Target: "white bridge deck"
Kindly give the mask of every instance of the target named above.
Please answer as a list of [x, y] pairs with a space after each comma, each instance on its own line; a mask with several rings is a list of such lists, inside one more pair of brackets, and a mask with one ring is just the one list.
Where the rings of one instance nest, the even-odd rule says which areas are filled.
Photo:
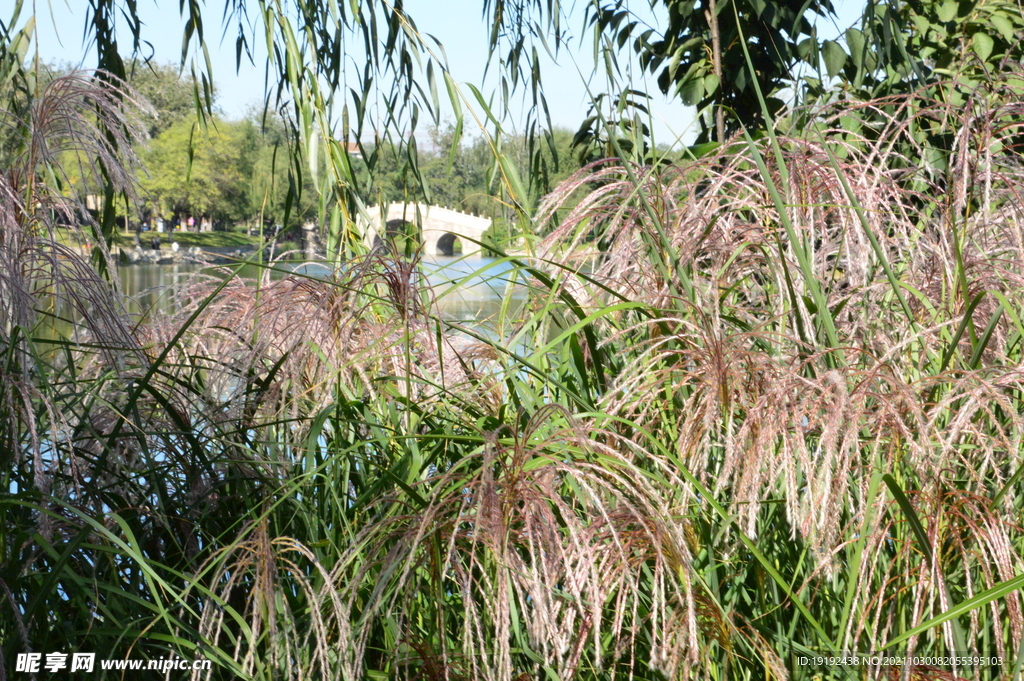
[[373, 247], [384, 234], [407, 233], [406, 224], [418, 225], [423, 251], [426, 255], [453, 255], [454, 240], [459, 238], [464, 256], [478, 255], [482, 249], [479, 245], [485, 231], [491, 226], [492, 220], [433, 205], [396, 203], [389, 206], [386, 216], [382, 221], [380, 207], [368, 208], [369, 222], [364, 218], [359, 219], [358, 224], [368, 246]]

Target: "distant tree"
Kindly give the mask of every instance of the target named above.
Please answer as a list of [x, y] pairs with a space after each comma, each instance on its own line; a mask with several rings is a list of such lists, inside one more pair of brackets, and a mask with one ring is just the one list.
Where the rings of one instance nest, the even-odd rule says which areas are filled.
[[136, 60], [130, 64], [127, 75], [129, 83], [138, 93], [148, 101], [155, 111], [153, 115], [146, 115], [142, 118], [151, 138], [155, 138], [177, 122], [194, 120], [196, 116], [195, 100], [197, 91], [194, 77], [182, 75], [179, 69], [174, 66]]
[[281, 116], [273, 112], [259, 109], [249, 112], [248, 118], [238, 124], [243, 135], [245, 156], [248, 160], [245, 182], [245, 206], [246, 220], [254, 224], [259, 223], [280, 225], [286, 230], [294, 228], [315, 213], [317, 191], [306, 168], [296, 166], [289, 151], [288, 126]]
[[169, 217], [173, 215], [206, 215], [217, 219], [240, 220], [248, 217], [246, 182], [252, 170], [251, 144], [247, 144], [245, 125], [214, 118], [206, 129], [194, 122], [182, 120], [172, 125], [150, 143], [150, 149], [143, 157], [147, 171], [140, 183], [149, 206], [156, 213]]
[[550, 134], [554, 144], [543, 144], [531, 154], [529, 140], [523, 135], [508, 135], [489, 140], [479, 136], [457, 139], [455, 126], [433, 127], [429, 132], [430, 144], [417, 152], [414, 163], [402, 150], [390, 145], [373, 148], [377, 172], [373, 179], [365, 173], [366, 189], [363, 198], [364, 203], [425, 201], [464, 212], [492, 218], [494, 225], [488, 237], [502, 245], [519, 234], [517, 211], [505, 193], [498, 175], [491, 144], [497, 145], [500, 153], [516, 167], [529, 173], [531, 192], [527, 199], [530, 209], [535, 208], [541, 197], [578, 169], [583, 158], [575, 146], [573, 132], [558, 127]]
[[487, 195], [487, 171], [490, 166], [489, 158], [480, 158], [476, 152], [476, 144], [460, 144], [455, 138], [453, 125], [449, 125], [444, 128], [434, 127], [430, 132], [433, 150], [425, 155], [421, 163], [421, 173], [429, 191], [431, 202], [466, 212], [485, 213], [493, 199]]
[[405, 149], [388, 143], [368, 147], [369, 153], [374, 156], [375, 176], [371, 177], [361, 159], [355, 162], [360, 179], [361, 199], [366, 203], [417, 201], [427, 200], [433, 204], [446, 206], [457, 210], [493, 217], [501, 215], [504, 208], [499, 177], [495, 173], [495, 150], [492, 145], [516, 167], [529, 174], [533, 188], [531, 206], [558, 183], [579, 169], [582, 157], [575, 146], [573, 133], [566, 128], [555, 128], [550, 136], [554, 143], [541, 145], [531, 156], [530, 143], [525, 135], [511, 134], [488, 140], [481, 136], [456, 137], [454, 125], [432, 127], [429, 132], [429, 144], [416, 148], [415, 162], [411, 161]]

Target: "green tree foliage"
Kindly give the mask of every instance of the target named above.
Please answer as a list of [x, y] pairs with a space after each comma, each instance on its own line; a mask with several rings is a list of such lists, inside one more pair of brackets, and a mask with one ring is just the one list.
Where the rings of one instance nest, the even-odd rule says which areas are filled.
[[[767, 102], [769, 113], [774, 117], [785, 104], [777, 95], [792, 82], [794, 71], [801, 62], [817, 68], [820, 53], [817, 32], [812, 16], [829, 17], [835, 14], [831, 0], [784, 0], [780, 2], [755, 0], [660, 0], [668, 15], [668, 26], [661, 32], [644, 28], [626, 8], [626, 2], [617, 1], [599, 9], [596, 16], [598, 25], [622, 44], [635, 35], [633, 44], [643, 66], [658, 75], [658, 84], [663, 92], [677, 95], [684, 102], [708, 111], [709, 115], [701, 118], [700, 142], [730, 135], [742, 126], [755, 131], [764, 125], [763, 111], [754, 86], [755, 80]], [[749, 69], [745, 49], [756, 68], [754, 72]]]
[[316, 215], [317, 188], [312, 185], [309, 173], [297, 168], [289, 151], [290, 145], [287, 122], [280, 116], [272, 112], [257, 110], [250, 112], [246, 119], [239, 123], [244, 133], [247, 176], [245, 180], [245, 220], [252, 224], [279, 225], [291, 230], [300, 223]]
[[421, 172], [431, 203], [446, 206], [465, 212], [491, 214], [494, 210], [494, 200], [490, 195], [488, 179], [493, 157], [482, 139], [477, 138], [464, 145], [456, 140], [453, 125], [445, 128], [435, 127], [430, 131], [431, 148], [421, 165]]
[[251, 174], [253, 163], [252, 155], [251, 126], [214, 118], [206, 129], [191, 121], [183, 120], [173, 124], [150, 143], [150, 151], [143, 157], [149, 175], [139, 179], [147, 201], [157, 214], [168, 216], [209, 216], [216, 219], [241, 220], [249, 217], [247, 179]]
[[168, 64], [162, 64], [151, 61], [145, 62], [137, 60], [132, 63], [128, 72], [128, 82], [136, 92], [148, 101], [156, 112], [145, 116], [143, 121], [151, 138], [155, 138], [176, 123], [194, 119], [196, 112], [195, 102], [198, 90], [194, 78], [182, 76], [178, 69]]
[[[421, 201], [491, 218], [495, 222], [488, 237], [497, 245], [504, 245], [524, 231], [515, 208], [503, 190], [499, 168], [494, 160], [493, 140], [478, 136], [458, 139], [454, 125], [430, 129], [430, 144], [421, 150], [417, 148], [415, 164], [394, 145], [383, 144], [370, 151], [376, 154], [376, 173], [371, 175], [363, 162], [357, 161], [364, 188], [360, 198], [368, 204]], [[586, 149], [578, 148], [572, 131], [556, 127], [551, 134], [552, 145], [544, 144], [532, 155], [529, 141], [525, 135], [511, 135], [500, 138], [500, 152], [509, 164], [534, 174], [533, 190], [526, 198], [526, 206], [532, 211], [545, 194], [580, 168], [588, 158]], [[565, 206], [576, 205], [570, 200]]]
[[846, 51], [834, 48], [830, 72], [841, 77], [844, 89], [854, 98], [869, 98], [911, 91], [956, 78], [956, 87], [932, 92], [937, 96], [949, 96], [951, 104], [962, 105], [968, 92], [981, 83], [990, 80], [1010, 62], [1020, 62], [1024, 55], [1024, 13], [1018, 3], [1005, 0], [916, 0], [908, 2], [892, 3], [867, 0], [860, 26], [848, 29], [845, 34]]
[[[806, 98], [811, 104], [841, 98], [854, 102], [873, 102], [856, 116], [845, 117], [844, 125], [853, 139], [875, 139], [890, 126], [903, 127], [905, 134], [893, 142], [901, 153], [890, 162], [899, 165], [898, 158], [905, 158], [907, 167], [916, 167], [920, 159], [929, 170], [932, 180], [947, 185], [954, 184], [952, 159], [956, 149], [958, 131], [948, 125], [947, 116], [921, 115], [935, 101], [958, 110], [971, 110], [981, 118], [991, 117], [1009, 92], [1015, 92], [1022, 83], [1018, 66], [1024, 54], [1024, 12], [1018, 4], [1004, 0], [916, 0], [898, 3], [868, 0], [858, 26], [845, 30], [843, 46], [833, 41], [823, 53], [828, 76], [835, 78], [832, 83], [806, 78]], [[796, 126], [807, 125], [812, 121], [802, 116], [796, 119]], [[882, 99], [907, 96], [915, 92], [923, 96], [906, 99]]]
[[213, 116], [206, 128], [187, 115], [150, 141], [149, 149], [142, 156], [148, 173], [141, 180], [145, 211], [165, 217], [206, 216], [229, 223], [247, 223], [257, 230], [260, 223], [291, 229], [314, 215], [316, 191], [310, 183], [308, 174], [299, 172], [291, 162], [285, 125], [280, 117], [253, 112], [243, 121], [229, 121]]
[[[562, 3], [533, 0], [487, 0], [482, 10], [491, 27], [488, 38], [497, 86], [494, 99], [454, 81], [436, 44], [421, 33], [400, 2], [326, 3], [319, 0], [294, 0], [270, 5], [260, 15], [259, 39], [272, 46], [267, 63], [277, 105], [288, 108], [289, 137], [295, 140], [296, 187], [305, 185], [300, 168], [308, 169], [321, 206], [341, 205], [343, 217], [333, 237], [352, 245], [358, 240], [353, 227], [360, 181], [344, 147], [344, 140], [398, 135], [407, 140], [419, 121], [440, 124], [440, 93], [446, 93], [456, 116], [456, 139], [461, 136], [467, 105], [479, 106], [478, 134], [489, 136], [502, 198], [524, 218], [534, 197], [546, 191], [543, 184], [533, 186], [543, 159], [542, 147], [556, 148], [549, 125], [541, 126], [547, 110], [539, 53], [547, 48], [557, 55], [567, 41], [566, 10]], [[744, 43], [751, 52], [766, 96], [777, 95], [786, 70], [800, 60], [817, 63], [815, 34], [807, 16], [831, 12], [828, 0], [813, 0], [805, 6], [795, 3], [717, 3], [707, 0], [697, 10], [683, 1], [657, 5], [671, 10], [670, 25], [663, 37], [641, 30], [617, 2], [597, 11], [597, 65], [615, 59], [613, 45], [624, 46], [631, 38], [648, 68], [664, 73], [664, 88], [698, 102], [724, 104], [745, 124], [761, 120], [739, 47]], [[137, 52], [145, 34], [134, 3], [95, 0], [85, 32], [94, 39], [98, 66], [116, 76], [128, 77], [122, 53]], [[498, 152], [511, 103], [518, 90], [531, 107], [524, 126], [530, 150], [530, 163], [514, 167]], [[237, 25], [236, 47], [239, 60], [250, 56], [254, 36], [243, 0], [224, 0], [223, 13], [226, 25]], [[184, 28], [182, 55], [208, 40], [203, 3], [190, 2], [180, 5]], [[210, 115], [213, 109], [214, 92], [208, 63], [199, 60], [185, 70], [195, 73], [194, 100]], [[609, 86], [609, 97], [629, 88], [618, 74]], [[719, 138], [725, 134], [724, 109], [714, 109]], [[385, 156], [369, 154], [366, 161], [370, 175], [379, 172], [376, 163]], [[634, 143], [630, 155], [643, 159], [648, 145]], [[121, 12], [127, 31], [114, 32], [114, 18]], [[355, 49], [364, 68], [349, 69]], [[631, 126], [630, 136], [645, 135], [644, 126]], [[0, 44], [0, 60], [6, 58], [6, 47]], [[332, 253], [347, 250], [334, 243]], [[704, 137], [710, 139], [710, 124], [705, 126]], [[697, 43], [687, 43], [690, 32]]]

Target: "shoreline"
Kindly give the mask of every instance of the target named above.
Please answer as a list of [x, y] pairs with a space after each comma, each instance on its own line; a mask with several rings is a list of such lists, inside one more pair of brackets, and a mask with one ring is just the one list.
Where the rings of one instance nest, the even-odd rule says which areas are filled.
[[258, 250], [255, 246], [200, 247], [194, 246], [174, 250], [166, 244], [157, 249], [150, 249], [139, 247], [126, 248], [119, 246], [115, 248], [113, 253], [122, 264], [131, 265], [140, 264], [144, 265], [155, 264], [177, 264], [190, 262], [214, 265], [234, 263], [246, 259]]
[[[192, 262], [213, 265], [228, 264], [244, 260], [258, 250], [256, 246], [185, 247], [175, 250], [166, 242], [158, 249], [138, 247], [113, 246], [110, 254], [122, 265], [155, 265], [178, 264]], [[90, 257], [94, 248], [85, 245], [66, 245], [67, 248], [82, 256]]]

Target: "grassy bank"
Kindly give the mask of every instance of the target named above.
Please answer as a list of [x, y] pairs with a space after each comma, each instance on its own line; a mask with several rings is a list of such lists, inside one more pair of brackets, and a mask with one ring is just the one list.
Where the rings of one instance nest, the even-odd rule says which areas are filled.
[[[183, 247], [216, 248], [239, 248], [252, 247], [259, 248], [263, 242], [260, 236], [247, 234], [243, 232], [224, 231], [206, 232], [201, 233], [180, 231], [159, 233], [159, 232], [146, 231], [139, 234], [144, 246], [153, 237], [159, 237], [165, 245], [174, 241]], [[89, 238], [84, 232], [74, 229], [62, 228], [55, 231], [56, 238], [59, 244], [75, 247], [83, 245]], [[122, 231], [117, 234], [116, 244], [123, 246], [133, 244], [136, 232], [132, 231]]]
[[[238, 248], [245, 247], [259, 247], [263, 244], [261, 237], [257, 235], [249, 235], [243, 232], [223, 231], [199, 232], [176, 231], [167, 233], [143, 232], [140, 236], [144, 243], [154, 237], [159, 237], [165, 243], [176, 242], [183, 247], [215, 248], [232, 247]], [[129, 244], [133, 243], [135, 232], [120, 232], [120, 244]]]

